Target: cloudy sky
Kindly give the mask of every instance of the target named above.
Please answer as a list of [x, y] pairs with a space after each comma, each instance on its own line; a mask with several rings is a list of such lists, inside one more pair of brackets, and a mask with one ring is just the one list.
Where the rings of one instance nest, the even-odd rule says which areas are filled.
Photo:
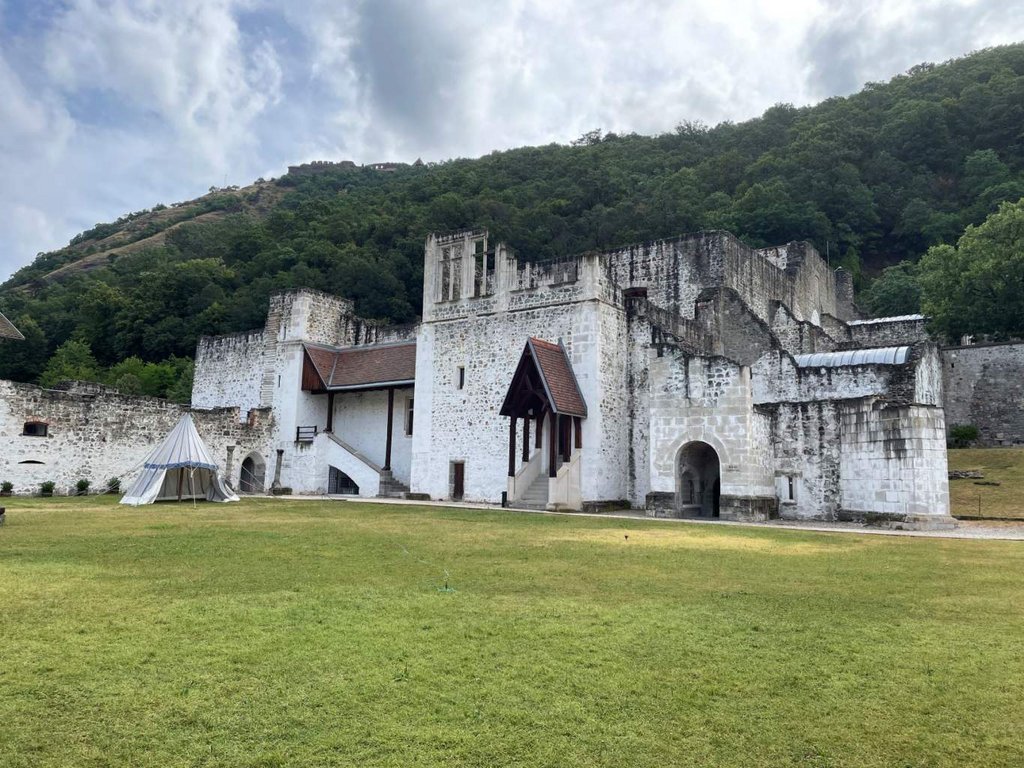
[[684, 120], [743, 120], [780, 101], [801, 105], [857, 90], [865, 81], [884, 80], [922, 61], [941, 61], [988, 45], [1024, 40], [1024, 4], [997, 0], [432, 0], [0, 0], [0, 281], [40, 252], [62, 246], [75, 233], [129, 211], [196, 197], [211, 187], [280, 175], [288, 165], [314, 159], [405, 160], [479, 156], [493, 149], [571, 140], [589, 129], [661, 133]]

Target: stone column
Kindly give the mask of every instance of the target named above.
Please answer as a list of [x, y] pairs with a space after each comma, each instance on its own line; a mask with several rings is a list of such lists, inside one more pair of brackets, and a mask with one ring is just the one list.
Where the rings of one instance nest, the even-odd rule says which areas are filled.
[[273, 482], [271, 487], [273, 491], [281, 488], [280, 476], [281, 474], [282, 461], [284, 450], [282, 449], [277, 449], [276, 453], [277, 453], [276, 463]]

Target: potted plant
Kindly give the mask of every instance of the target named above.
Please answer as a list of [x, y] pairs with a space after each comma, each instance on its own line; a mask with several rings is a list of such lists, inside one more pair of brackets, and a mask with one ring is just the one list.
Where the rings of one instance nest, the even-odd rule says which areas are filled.
[[52, 497], [55, 485], [54, 481], [45, 481], [40, 484], [40, 495], [44, 497]]
[[116, 477], [112, 477], [107, 481], [106, 486], [106, 493], [111, 494], [115, 494], [119, 493], [120, 489], [120, 479]]
[[76, 491], [75, 495], [82, 496], [87, 495], [90, 484], [90, 481], [86, 479], [81, 479], [76, 482]]
[[13, 484], [9, 481], [3, 481], [0, 485], [0, 497], [11, 497], [13, 489]]

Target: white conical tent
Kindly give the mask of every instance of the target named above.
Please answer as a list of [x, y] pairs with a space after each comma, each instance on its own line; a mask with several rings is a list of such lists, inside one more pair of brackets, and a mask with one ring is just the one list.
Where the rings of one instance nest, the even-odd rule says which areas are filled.
[[162, 442], [146, 459], [142, 473], [121, 500], [121, 504], [136, 505], [147, 504], [162, 500], [202, 499], [223, 502], [239, 500], [218, 475], [218, 466], [200, 436], [190, 414], [185, 414]]

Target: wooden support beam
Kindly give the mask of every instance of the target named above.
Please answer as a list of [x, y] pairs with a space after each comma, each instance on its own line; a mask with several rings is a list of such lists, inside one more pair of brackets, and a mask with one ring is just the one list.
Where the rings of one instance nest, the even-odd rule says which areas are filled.
[[530, 447], [530, 418], [528, 415], [523, 417], [523, 436], [522, 459], [524, 463], [529, 461]]
[[557, 454], [558, 432], [558, 415], [551, 410], [549, 420], [549, 477], [554, 479], [557, 475]]
[[515, 477], [516, 461], [516, 436], [517, 420], [514, 416], [509, 418], [509, 442], [508, 465], [508, 477]]
[[582, 440], [581, 417], [573, 417], [575, 437], [575, 449], [582, 449]]
[[394, 400], [394, 388], [389, 386], [388, 391], [387, 427], [385, 461], [382, 469], [386, 471], [391, 471], [391, 465], [392, 444], [393, 422]]
[[333, 421], [335, 398], [335, 392], [328, 392], [327, 416], [325, 432], [333, 432]]
[[570, 435], [571, 424], [570, 417], [566, 416], [560, 417], [561, 423], [561, 438], [562, 458], [564, 462], [568, 462], [571, 457], [571, 433]]

